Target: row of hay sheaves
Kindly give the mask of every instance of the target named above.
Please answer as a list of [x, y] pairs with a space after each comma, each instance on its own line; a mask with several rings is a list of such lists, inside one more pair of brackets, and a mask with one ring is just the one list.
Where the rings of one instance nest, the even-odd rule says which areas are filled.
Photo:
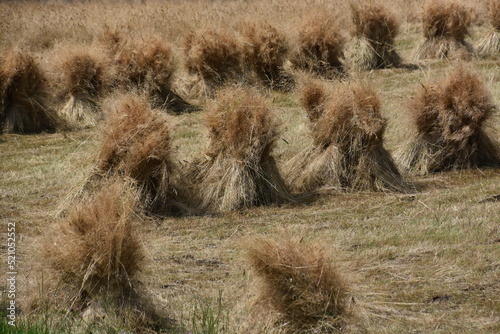
[[[58, 300], [58, 307], [79, 309], [85, 321], [93, 323], [104, 316], [125, 317], [136, 328], [177, 330], [179, 324], [162, 311], [162, 302], [136, 280], [145, 256], [137, 232], [146, 212], [162, 215], [226, 211], [256, 205], [299, 202], [325, 189], [337, 191], [362, 190], [409, 192], [417, 190], [400, 173], [390, 154], [383, 147], [383, 136], [387, 121], [380, 115], [380, 102], [375, 91], [363, 82], [329, 84], [310, 80], [301, 91], [301, 103], [309, 115], [312, 144], [294, 157], [280, 171], [273, 157], [273, 148], [279, 133], [270, 102], [253, 88], [229, 87], [219, 90], [206, 116], [209, 137], [207, 149], [186, 169], [180, 169], [170, 158], [169, 125], [163, 114], [150, 110], [146, 97], [131, 94], [121, 97], [107, 113], [105, 133], [100, 149], [98, 163], [79, 202], [68, 209], [61, 221], [42, 243], [44, 263], [51, 276], [46, 278], [47, 293]], [[348, 281], [332, 261], [326, 248], [314, 242], [303, 242], [286, 233], [249, 239], [245, 245], [248, 260], [255, 275], [253, 298], [245, 303], [248, 316], [238, 320], [241, 333], [261, 333], [279, 329], [281, 333], [330, 332], [357, 325], [356, 310]], [[495, 107], [483, 81], [467, 66], [460, 63], [446, 77], [422, 85], [411, 105], [418, 134], [402, 152], [400, 163], [410, 171], [423, 173], [476, 166], [500, 166], [500, 148], [484, 127]], [[33, 308], [39, 307], [35, 298]]]
[[[93, 125], [103, 116], [99, 110], [99, 99], [112, 90], [145, 91], [154, 107], [163, 107], [175, 113], [198, 110], [179, 95], [185, 95], [193, 98], [213, 96], [217, 88], [229, 83], [237, 82], [250, 85], [259, 85], [288, 92], [295, 87], [294, 73], [305, 70], [327, 79], [347, 79], [351, 71], [384, 68], [417, 68], [417, 65], [404, 63], [394, 47], [394, 43], [399, 27], [397, 16], [380, 3], [369, 1], [352, 5], [353, 38], [348, 42], [343, 30], [333, 16], [325, 14], [306, 18], [293, 47], [283, 32], [266, 22], [243, 23], [238, 37], [226, 30], [210, 28], [188, 34], [184, 39], [184, 66], [189, 72], [181, 78], [175, 76], [178, 60], [174, 56], [173, 47], [153, 35], [134, 40], [126, 38], [123, 32], [111, 30], [105, 27], [92, 46], [72, 45], [59, 45], [50, 55], [50, 71], [44, 71], [30, 52], [14, 49], [2, 54], [0, 70], [0, 124], [2, 131], [27, 133]], [[416, 59], [437, 58], [472, 59], [475, 50], [465, 39], [472, 23], [473, 14], [467, 7], [455, 2], [430, 1], [423, 12], [423, 41], [415, 53]], [[492, 1], [490, 7], [491, 30], [477, 46], [478, 53], [495, 53], [500, 51], [500, 6], [497, 1]]]

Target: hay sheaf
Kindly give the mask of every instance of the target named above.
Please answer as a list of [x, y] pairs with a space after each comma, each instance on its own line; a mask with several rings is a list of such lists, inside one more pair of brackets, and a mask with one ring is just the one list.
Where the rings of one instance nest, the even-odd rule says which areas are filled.
[[363, 83], [350, 83], [337, 86], [334, 92], [329, 92], [324, 85], [316, 82], [311, 82], [306, 84], [302, 92], [302, 103], [308, 114], [313, 144], [287, 162], [285, 168], [287, 176], [296, 191], [303, 192], [310, 192], [322, 187], [333, 187], [340, 190], [409, 192], [413, 190], [413, 186], [404, 180], [394, 163], [393, 159], [383, 146], [383, 136], [387, 122], [381, 115], [380, 101], [375, 91]]
[[91, 49], [87, 49], [82, 46], [74, 46], [70, 45], [57, 49], [52, 58], [53, 66], [58, 74], [56, 77], [62, 89], [61, 94], [66, 101], [60, 112], [74, 127], [87, 127], [96, 125], [104, 116], [100, 107], [100, 99], [110, 86], [114, 76], [111, 64], [107, 58], [102, 56], [98, 51]]
[[488, 4], [490, 22], [491, 24], [491, 29], [483, 39], [478, 42], [476, 49], [478, 53], [485, 54], [500, 52], [500, 0], [490, 0]]
[[245, 43], [243, 47], [244, 64], [253, 70], [260, 82], [273, 89], [289, 91], [294, 87], [294, 82], [293, 78], [290, 74], [286, 73], [283, 67], [290, 48], [288, 41], [284, 33], [280, 31], [270, 24], [261, 22], [261, 23], [246, 23], [242, 32], [245, 39]]
[[355, 67], [364, 70], [397, 67], [401, 67], [401, 58], [395, 49], [394, 42], [399, 30], [399, 23], [395, 14], [393, 13], [379, 1], [368, 0], [370, 1], [357, 2], [351, 4], [354, 41], [351, 47], [350, 53]]
[[133, 179], [140, 190], [141, 199], [146, 209], [155, 213], [164, 214], [177, 213], [178, 210], [184, 209], [184, 205], [179, 202], [181, 197], [174, 185], [177, 179], [174, 175], [174, 165], [171, 159], [171, 146], [168, 122], [164, 116], [150, 109], [144, 97], [129, 94], [121, 97], [107, 111], [107, 121], [104, 137], [100, 148], [99, 157], [96, 173], [105, 179], [116, 177], [124, 177]]
[[200, 31], [189, 33], [184, 40], [184, 45], [185, 65], [188, 72], [197, 76], [198, 80], [202, 81], [206, 88], [206, 94], [211, 95], [215, 94], [215, 89], [228, 84], [234, 84], [243, 80], [243, 71], [242, 67], [243, 61], [243, 57], [242, 46], [235, 36], [227, 31], [211, 29], [206, 29]]
[[423, 10], [422, 19], [424, 41], [417, 48], [415, 54], [415, 59], [442, 58], [454, 58], [468, 60], [472, 58], [473, 54], [473, 48], [465, 39], [469, 32], [470, 27], [473, 21], [474, 15], [471, 9], [453, 0], [448, 1], [436, 0], [430, 0], [426, 2]]
[[305, 18], [302, 23], [299, 30], [297, 44], [297, 49], [291, 59], [293, 66], [298, 69], [308, 70], [322, 77], [329, 79], [346, 76], [344, 61], [344, 54], [345, 38], [339, 23], [334, 16], [323, 14], [315, 14]]
[[118, 79], [122, 87], [126, 89], [132, 89], [141, 93], [146, 93], [155, 108], [161, 108], [174, 113], [179, 113], [190, 112], [198, 110], [195, 106], [193, 106], [186, 101], [174, 91], [173, 85], [175, 73], [177, 66], [171, 46], [157, 38], [152, 36], [148, 36], [138, 40], [124, 39], [119, 33], [105, 32], [103, 36], [103, 42], [104, 46], [112, 56], [116, 63], [119, 71]]
[[274, 235], [274, 236], [251, 238], [246, 244], [247, 254], [251, 267], [257, 278], [253, 284], [257, 294], [252, 302], [248, 321], [244, 325], [249, 332], [253, 333], [265, 323], [269, 326], [266, 330], [281, 328], [283, 333], [326, 332], [338, 331], [346, 325], [350, 312], [350, 294], [348, 285], [345, 279], [338, 271], [324, 248], [317, 244], [303, 242], [296, 238]]
[[50, 105], [46, 75], [45, 75], [36, 61], [33, 55], [28, 52], [13, 48], [7, 52], [1, 61], [0, 70], [0, 132], [9, 133], [36, 133], [44, 131], [54, 131], [58, 128], [63, 126], [64, 123]]
[[[145, 256], [138, 232], [139, 209], [137, 205], [137, 195], [134, 190], [119, 182], [110, 184], [99, 192], [87, 198], [69, 210], [68, 215], [59, 222], [41, 244], [41, 256], [44, 268], [49, 274], [46, 278], [43, 292], [47, 296], [38, 296], [39, 300], [34, 302], [34, 307], [54, 307], [59, 311], [78, 310], [86, 323], [91, 324], [98, 321], [127, 322], [137, 329], [152, 329], [169, 326], [171, 322], [166, 316], [162, 315], [151, 296], [142, 287], [137, 278], [139, 273], [144, 266]], [[51, 300], [51, 304], [43, 305]]]
[[201, 196], [202, 208], [218, 211], [228, 211], [258, 205], [289, 202], [293, 201], [278, 171], [275, 160], [272, 156], [272, 150], [278, 135], [278, 125], [272, 113], [268, 102], [254, 90], [234, 87], [228, 87], [218, 92], [216, 100], [210, 109], [206, 119], [209, 135], [209, 143], [203, 157], [197, 159], [191, 164], [189, 176]]
[[446, 78], [423, 85], [408, 106], [414, 117], [417, 130], [417, 135], [403, 152], [399, 160], [402, 165], [411, 172], [420, 174], [472, 167], [493, 166], [500, 164], [500, 150], [498, 144], [486, 133], [486, 126], [496, 109], [491, 97], [484, 83], [478, 75], [471, 69], [462, 64], [458, 64]]

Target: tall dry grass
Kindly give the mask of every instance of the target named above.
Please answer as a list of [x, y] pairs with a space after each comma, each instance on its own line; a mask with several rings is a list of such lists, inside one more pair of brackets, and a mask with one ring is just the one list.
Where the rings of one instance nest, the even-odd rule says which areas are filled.
[[33, 54], [18, 48], [12, 48], [6, 52], [1, 59], [0, 72], [0, 131], [7, 133], [35, 133], [45, 131], [54, 131], [59, 127], [63, 126], [64, 123], [58, 116], [51, 106], [49, 93], [46, 75], [41, 68]]
[[350, 51], [351, 55], [354, 59], [354, 67], [364, 70], [383, 68], [399, 67], [401, 64], [401, 58], [395, 49], [394, 43], [400, 27], [400, 23], [397, 16], [387, 7], [381, 2], [377, 0], [365, 0], [351, 3], [351, 7], [353, 28], [353, 33], [355, 40]]
[[202, 207], [217, 211], [229, 211], [252, 206], [288, 202], [292, 199], [278, 171], [272, 152], [279, 134], [277, 121], [273, 115], [269, 102], [254, 90], [249, 88], [227, 87], [217, 93], [216, 101], [210, 106], [206, 119], [206, 124], [209, 132], [208, 145], [201, 158], [197, 159], [192, 163], [190, 177], [201, 197]]
[[[349, 288], [346, 280], [338, 271], [326, 249], [315, 243], [307, 242], [287, 236], [275, 235], [252, 238], [246, 242], [247, 254], [252, 270], [257, 278], [254, 284], [255, 296], [252, 303], [245, 330], [252, 333], [265, 332], [280, 328], [280, 333], [314, 333], [318, 332], [327, 333], [340, 331], [346, 323], [350, 312]], [[270, 328], [262, 328], [263, 323], [267, 323]]]
[[467, 60], [471, 58], [473, 54], [473, 48], [465, 39], [469, 32], [474, 16], [472, 9], [455, 0], [428, 0], [423, 8], [422, 21], [424, 40], [416, 49], [415, 56], [418, 59], [435, 58], [455, 58]]
[[301, 93], [301, 101], [310, 121], [310, 132], [313, 139], [312, 145], [308, 147], [287, 162], [285, 166], [286, 175], [297, 192], [309, 192], [325, 187], [332, 187], [339, 190], [372, 191], [385, 191], [408, 192], [413, 190], [413, 186], [405, 180], [398, 170], [390, 154], [384, 147], [384, 134], [387, 123], [386, 119], [382, 117], [379, 97], [375, 90], [363, 82], [354, 82], [342, 84], [329, 89], [324, 84], [312, 81], [305, 84]]
[[316, 13], [305, 17], [302, 22], [299, 29], [297, 39], [297, 49], [291, 59], [292, 64], [298, 69], [308, 70], [320, 76], [328, 79], [345, 76], [344, 54], [345, 38], [342, 30], [341, 25], [335, 16], [323, 13]]
[[286, 35], [274, 26], [264, 22], [247, 22], [242, 29], [242, 33], [244, 37], [243, 54], [245, 65], [253, 70], [259, 81], [268, 87], [279, 90], [290, 91], [294, 86], [294, 81], [292, 76], [285, 72], [284, 65], [290, 50], [290, 45]]
[[417, 131], [417, 135], [403, 152], [400, 158], [401, 164], [407, 169], [414, 173], [423, 174], [463, 168], [491, 166], [497, 166], [500, 162], [500, 148], [493, 137], [487, 134], [487, 125], [497, 109], [483, 80], [473, 69], [461, 64], [457, 64], [446, 78], [435, 80], [421, 86], [413, 100], [410, 101], [409, 108], [413, 115]]

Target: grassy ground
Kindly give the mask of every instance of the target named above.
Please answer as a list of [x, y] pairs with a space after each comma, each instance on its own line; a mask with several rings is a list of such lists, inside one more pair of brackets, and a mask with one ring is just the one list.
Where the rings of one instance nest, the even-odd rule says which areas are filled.
[[[193, 333], [237, 333], [248, 314], [248, 300], [252, 294], [251, 284], [254, 278], [244, 256], [243, 241], [250, 236], [266, 233], [279, 233], [284, 229], [307, 240], [317, 241], [326, 246], [351, 285], [356, 317], [348, 331], [374, 333], [500, 333], [500, 202], [479, 202], [500, 193], [500, 169], [455, 171], [411, 179], [421, 186], [421, 191], [411, 195], [360, 193], [325, 195], [312, 204], [253, 208], [221, 215], [146, 220], [138, 233], [146, 251], [145, 268], [139, 277], [143, 287], [157, 297], [169, 315]], [[0, 135], [0, 221], [2, 228], [0, 251], [3, 264], [6, 260], [6, 228], [8, 222], [16, 222], [17, 234], [18, 298], [22, 305], [42, 282], [42, 273], [34, 269], [39, 261], [32, 256], [35, 243], [57, 219], [58, 212], [68, 203], [67, 199], [81, 186], [93, 166], [100, 139], [100, 128], [63, 133], [32, 135]], [[447, 61], [424, 62], [422, 70], [383, 70], [356, 74], [376, 87], [381, 95], [384, 116], [389, 120], [386, 136], [386, 146], [392, 153], [413, 135], [411, 120], [404, 105], [421, 81], [442, 76], [452, 65]], [[298, 104], [298, 94], [271, 93], [269, 97], [282, 124], [283, 132], [275, 152], [281, 164], [308, 144], [307, 119]], [[118, 333], [127, 326], [110, 326], [110, 322], [88, 326], [76, 314], [45, 311], [30, 317], [21, 313], [19, 332], [39, 333], [85, 331]], [[174, 159], [180, 163], [193, 157], [204, 145], [203, 112], [187, 115], [169, 116], [174, 126]], [[483, 73], [496, 104], [500, 105], [500, 60], [497, 56], [473, 61], [474, 66]], [[411, 54], [418, 42], [418, 29], [410, 23], [403, 27], [396, 46], [406, 60], [411, 63]], [[497, 113], [490, 127], [494, 136], [500, 140], [500, 121]], [[481, 35], [482, 29], [475, 29], [471, 38]], [[5, 324], [1, 323], [0, 331], [5, 331]]]

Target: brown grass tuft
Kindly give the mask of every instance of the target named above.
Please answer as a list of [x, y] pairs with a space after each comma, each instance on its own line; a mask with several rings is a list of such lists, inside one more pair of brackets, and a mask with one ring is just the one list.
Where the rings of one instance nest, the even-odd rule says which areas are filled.
[[120, 97], [107, 111], [107, 121], [104, 138], [101, 145], [97, 173], [108, 178], [118, 176], [123, 176], [133, 179], [141, 190], [141, 198], [147, 210], [159, 213], [174, 213], [178, 208], [176, 200], [176, 192], [173, 188], [173, 164], [171, 160], [171, 148], [168, 123], [164, 116], [149, 109], [145, 98], [130, 94]]
[[453, 70], [448, 77], [422, 86], [409, 106], [414, 117], [417, 130], [417, 136], [402, 155], [400, 159], [403, 166], [413, 172], [421, 174], [464, 168], [496, 165], [500, 164], [500, 147], [485, 132], [485, 124], [492, 116], [496, 108], [484, 83], [474, 71], [462, 64], [458, 64]]
[[269, 24], [260, 22], [262, 23], [246, 23], [243, 29], [243, 34], [245, 38], [245, 43], [243, 49], [244, 62], [248, 67], [253, 69], [260, 81], [265, 85], [272, 88], [280, 90], [288, 91], [292, 89], [294, 85], [293, 79], [283, 68], [290, 47], [287, 39], [283, 32], [278, 31], [275, 27]]
[[333, 78], [345, 75], [345, 70], [343, 62], [344, 56], [344, 52], [345, 38], [341, 32], [340, 24], [337, 21], [334, 16], [323, 14], [315, 14], [305, 18], [301, 24], [298, 36], [298, 48], [291, 60], [293, 65], [297, 68], [302, 69], [309, 70], [325, 78]]
[[344, 325], [349, 314], [349, 292], [347, 284], [333, 264], [324, 248], [314, 243], [306, 243], [296, 238], [269, 236], [253, 238], [247, 242], [247, 254], [251, 265], [258, 279], [258, 292], [253, 304], [253, 322], [261, 322], [273, 312], [277, 312], [278, 316], [274, 327], [282, 327], [285, 333], [302, 333], [320, 329], [339, 330]]
[[226, 211], [246, 207], [291, 201], [291, 198], [277, 169], [275, 161], [271, 154], [278, 135], [278, 125], [271, 112], [269, 103], [261, 96], [253, 90], [234, 87], [228, 87], [218, 92], [216, 101], [210, 109], [206, 119], [206, 123], [209, 131], [209, 143], [203, 158], [199, 158], [193, 162], [190, 173], [194, 184], [198, 186], [201, 195], [204, 208]]
[[67, 101], [61, 111], [65, 118], [75, 126], [80, 127], [84, 127], [96, 125], [98, 121], [102, 119], [103, 115], [99, 105], [99, 100], [107, 89], [109, 88], [114, 76], [110, 62], [97, 51], [88, 49], [81, 46], [65, 46], [67, 47], [56, 50], [53, 58], [54, 66], [58, 74], [57, 78], [63, 90], [64, 97]]
[[382, 68], [400, 67], [401, 63], [401, 59], [395, 49], [394, 44], [395, 38], [399, 30], [399, 23], [395, 14], [379, 1], [369, 0], [366, 1], [351, 3], [352, 19], [356, 40], [353, 47], [357, 52], [353, 55], [355, 58], [354, 64], [361, 69], [368, 70]]
[[465, 6], [454, 0], [445, 1], [439, 0], [430, 0], [425, 3], [422, 18], [423, 32], [425, 40], [416, 50], [416, 59], [437, 58], [449, 58], [470, 59], [473, 53], [472, 47], [465, 41], [465, 37], [467, 36], [474, 17], [472, 9]]
[[234, 83], [242, 80], [242, 63], [243, 59], [242, 48], [240, 44], [232, 34], [227, 31], [208, 29], [203, 30], [191, 33], [186, 36], [184, 42], [185, 66], [190, 73], [195, 74], [204, 82], [208, 90], [207, 94], [214, 94], [216, 88], [228, 84]]
[[479, 41], [476, 48], [478, 53], [485, 54], [500, 52], [500, 0], [490, 0], [488, 4], [489, 13], [492, 29], [483, 39]]
[[296, 191], [311, 191], [324, 186], [337, 187], [341, 189], [387, 191], [407, 192], [413, 190], [412, 186], [403, 179], [395, 165], [391, 156], [383, 146], [383, 136], [387, 122], [381, 115], [380, 101], [376, 92], [368, 86], [362, 83], [352, 83], [340, 85], [336, 88], [334, 94], [318, 83], [307, 83], [302, 91], [302, 101], [310, 120], [311, 133], [313, 137], [313, 145], [297, 155], [286, 164], [285, 169]]
[[11, 133], [35, 133], [45, 131], [55, 131], [63, 122], [52, 109], [49, 104], [49, 96], [47, 86], [47, 79], [31, 53], [14, 48], [6, 53], [2, 60], [0, 67], [0, 132]]

